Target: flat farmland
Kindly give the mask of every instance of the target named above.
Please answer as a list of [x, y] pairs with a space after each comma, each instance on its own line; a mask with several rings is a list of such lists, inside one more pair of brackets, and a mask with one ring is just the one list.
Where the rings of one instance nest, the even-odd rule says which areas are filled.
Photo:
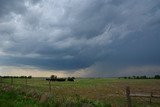
[[[14, 91], [18, 90], [23, 91], [25, 91], [25, 93], [34, 92], [39, 94], [35, 104], [36, 105], [38, 106], [39, 102], [43, 102], [45, 103], [50, 100], [54, 100], [55, 106], [64, 107], [76, 106], [79, 107], [83, 106], [86, 107], [125, 107], [127, 106], [126, 95], [126, 87], [129, 86], [132, 94], [144, 94], [144, 95], [148, 94], [153, 93], [153, 95], [160, 95], [160, 80], [152, 79], [128, 79], [106, 78], [83, 78], [77, 79], [76, 78], [74, 82], [69, 81], [61, 82], [57, 82], [51, 81], [49, 86], [49, 81], [46, 81], [45, 78], [37, 78], [27, 79], [27, 85], [26, 83], [26, 79], [17, 78], [13, 78], [13, 82], [12, 83], [10, 78], [3, 78], [1, 82], [1, 90], [4, 90], [4, 88], [12, 87]], [[152, 103], [150, 103], [150, 98], [145, 98], [138, 97], [134, 98], [131, 98], [133, 107], [147, 107], [145, 106], [154, 107], [159, 107], [160, 103], [160, 99], [156, 98], [152, 98]], [[11, 90], [10, 88], [6, 91], [6, 92]], [[46, 105], [49, 106], [54, 105], [52, 104], [50, 105]]]

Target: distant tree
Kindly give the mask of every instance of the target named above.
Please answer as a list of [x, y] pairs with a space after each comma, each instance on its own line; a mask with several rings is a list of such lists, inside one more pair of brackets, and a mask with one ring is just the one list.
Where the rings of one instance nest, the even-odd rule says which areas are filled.
[[13, 78], [18, 78], [18, 76], [13, 76]]
[[70, 77], [74, 79], [76, 78], [74, 77]]
[[147, 79], [147, 77], [145, 76], [140, 76], [140, 79]]
[[53, 81], [57, 80], [57, 76], [56, 75], [52, 75], [51, 74], [50, 79]]
[[66, 80], [70, 81], [74, 81], [75, 78], [73, 77], [68, 77], [68, 79]]
[[31, 74], [29, 77], [28, 75], [28, 79], [31, 79], [32, 78]]
[[133, 76], [133, 79], [136, 79], [136, 76]]
[[10, 78], [10, 76], [4, 76], [1, 78]]
[[64, 81], [67, 79], [65, 78], [57, 78], [56, 81], [61, 81], [59, 82]]
[[18, 78], [26, 78], [28, 76], [21, 76]]
[[154, 79], [160, 79], [160, 75], [155, 75]]
[[131, 79], [130, 75], [128, 78], [129, 79]]
[[136, 79], [140, 79], [140, 77], [138, 76], [136, 76]]

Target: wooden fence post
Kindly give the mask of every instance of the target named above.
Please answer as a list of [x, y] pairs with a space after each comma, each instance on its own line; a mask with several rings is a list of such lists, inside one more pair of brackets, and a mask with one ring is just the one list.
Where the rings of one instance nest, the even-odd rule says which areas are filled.
[[0, 77], [0, 83], [2, 83], [2, 77]]
[[49, 91], [51, 94], [51, 81], [49, 79]]
[[27, 77], [25, 77], [25, 84], [27, 88]]
[[127, 103], [127, 107], [132, 107], [131, 102], [130, 89], [130, 87], [128, 86], [126, 87], [126, 91]]
[[13, 77], [11, 77], [11, 85], [13, 85]]
[[153, 92], [151, 92], [150, 95], [150, 105], [152, 103], [151, 99], [153, 95]]

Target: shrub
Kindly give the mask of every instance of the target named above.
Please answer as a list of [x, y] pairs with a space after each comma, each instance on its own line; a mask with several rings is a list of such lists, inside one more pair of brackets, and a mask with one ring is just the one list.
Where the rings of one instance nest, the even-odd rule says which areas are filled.
[[68, 79], [66, 80], [70, 81], [74, 81], [74, 77], [68, 77]]

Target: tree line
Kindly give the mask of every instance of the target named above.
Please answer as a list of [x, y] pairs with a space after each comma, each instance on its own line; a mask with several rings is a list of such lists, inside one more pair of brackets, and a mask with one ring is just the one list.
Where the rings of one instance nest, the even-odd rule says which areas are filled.
[[31, 79], [32, 78], [31, 74], [30, 76], [0, 76], [0, 78], [26, 78]]
[[75, 77], [62, 78], [60, 78], [55, 75], [51, 75], [50, 78], [46, 78], [47, 81], [67, 81], [65, 80], [70, 81], [74, 81]]
[[123, 77], [119, 77], [120, 80], [120, 78], [129, 79], [160, 79], [160, 75], [156, 75], [152, 77], [149, 77], [145, 75], [143, 76], [130, 76], [126, 77], [128, 76]]

